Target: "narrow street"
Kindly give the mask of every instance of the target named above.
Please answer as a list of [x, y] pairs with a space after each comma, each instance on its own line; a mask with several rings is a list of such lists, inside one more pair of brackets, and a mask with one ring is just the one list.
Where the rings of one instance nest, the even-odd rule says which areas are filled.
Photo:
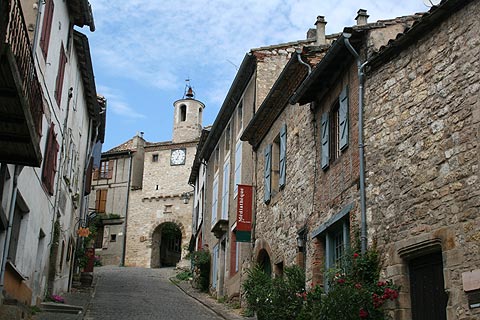
[[136, 268], [125, 268], [108, 266], [94, 269], [98, 278], [94, 297], [89, 306], [84, 319], [89, 320], [126, 319], [131, 320], [164, 319], [169, 320], [176, 319], [181, 320], [194, 319], [198, 320], [209, 319], [222, 319], [197, 301], [187, 295], [171, 282], [168, 278], [174, 274], [171, 268], [152, 269]]

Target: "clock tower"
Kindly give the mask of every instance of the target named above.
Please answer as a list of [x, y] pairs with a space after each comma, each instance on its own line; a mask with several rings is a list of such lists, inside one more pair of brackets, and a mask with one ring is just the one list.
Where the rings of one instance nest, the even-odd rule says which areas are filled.
[[196, 140], [200, 137], [202, 126], [202, 115], [205, 105], [194, 98], [194, 93], [191, 87], [188, 85], [185, 97], [174, 102], [174, 122], [172, 143], [178, 143]]

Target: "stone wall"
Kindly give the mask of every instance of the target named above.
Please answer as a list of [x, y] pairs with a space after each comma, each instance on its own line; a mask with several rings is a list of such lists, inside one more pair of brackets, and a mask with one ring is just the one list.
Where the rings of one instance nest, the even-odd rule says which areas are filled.
[[[261, 250], [267, 251], [274, 266], [273, 270], [278, 273], [282, 273], [282, 265], [287, 266], [294, 264], [297, 253], [297, 247], [296, 240], [298, 231], [305, 225], [308, 215], [312, 212], [313, 180], [314, 163], [315, 157], [311, 155], [314, 149], [313, 130], [313, 116], [308, 105], [300, 106], [294, 106], [288, 105], [272, 126], [257, 150], [255, 240], [255, 248], [254, 257], [256, 261]], [[264, 201], [265, 184], [264, 179], [265, 158], [263, 151], [267, 145], [273, 143], [284, 123], [287, 128], [286, 163], [286, 185], [281, 191], [276, 187], [272, 187], [272, 199], [267, 205]], [[275, 185], [274, 180], [279, 178], [273, 174], [272, 179], [272, 185]]]
[[480, 107], [479, 90], [480, 22], [477, 15], [480, 10], [480, 2], [473, 1], [391, 60], [369, 74], [366, 84], [365, 126], [367, 178], [367, 200], [370, 242], [376, 243], [384, 256], [383, 276], [393, 279], [402, 286], [399, 307], [395, 314], [396, 319], [411, 319], [409, 293], [408, 262], [400, 253], [413, 246], [419, 246], [417, 254], [422, 254], [422, 244], [438, 240], [442, 250], [445, 285], [448, 294], [447, 319], [480, 319], [480, 309], [469, 309], [462, 285], [462, 273], [478, 269], [480, 265], [479, 247], [480, 243], [480, 189], [479, 185], [480, 143]]
[[[145, 151], [143, 182], [143, 188], [138, 190], [132, 190], [130, 194], [127, 234], [126, 259], [126, 265], [147, 267], [151, 266], [152, 245], [158, 245], [152, 242], [152, 235], [156, 228], [166, 222], [174, 222], [179, 226], [182, 232], [182, 257], [188, 252], [184, 248], [188, 247], [191, 235], [193, 203], [193, 198], [188, 204], [184, 204], [181, 195], [186, 192], [191, 192], [193, 188], [187, 184], [196, 150], [196, 141], [188, 144], [166, 144], [159, 147], [148, 147]], [[170, 166], [171, 149], [186, 148], [186, 160], [184, 165]], [[158, 155], [158, 161], [153, 161], [153, 154]]]

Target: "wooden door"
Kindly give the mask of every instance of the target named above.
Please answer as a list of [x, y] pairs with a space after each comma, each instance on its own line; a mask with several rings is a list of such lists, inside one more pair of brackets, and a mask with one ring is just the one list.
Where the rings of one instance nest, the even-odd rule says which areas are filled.
[[412, 310], [412, 320], [446, 320], [446, 309], [448, 298], [445, 292], [444, 285], [442, 254], [439, 252], [430, 254], [411, 260], [409, 264]]

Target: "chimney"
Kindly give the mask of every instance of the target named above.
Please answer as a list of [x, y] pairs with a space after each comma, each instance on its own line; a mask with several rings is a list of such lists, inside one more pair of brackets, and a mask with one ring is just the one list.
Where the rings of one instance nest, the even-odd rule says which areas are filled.
[[324, 45], [326, 44], [325, 33], [325, 27], [327, 23], [325, 20], [324, 16], [317, 16], [317, 20], [315, 24], [316, 26], [316, 44], [317, 46]]
[[359, 9], [357, 13], [357, 17], [354, 19], [357, 20], [357, 24], [358, 26], [365, 25], [369, 22], [367, 20], [369, 16], [367, 13], [367, 10], [363, 9]]

